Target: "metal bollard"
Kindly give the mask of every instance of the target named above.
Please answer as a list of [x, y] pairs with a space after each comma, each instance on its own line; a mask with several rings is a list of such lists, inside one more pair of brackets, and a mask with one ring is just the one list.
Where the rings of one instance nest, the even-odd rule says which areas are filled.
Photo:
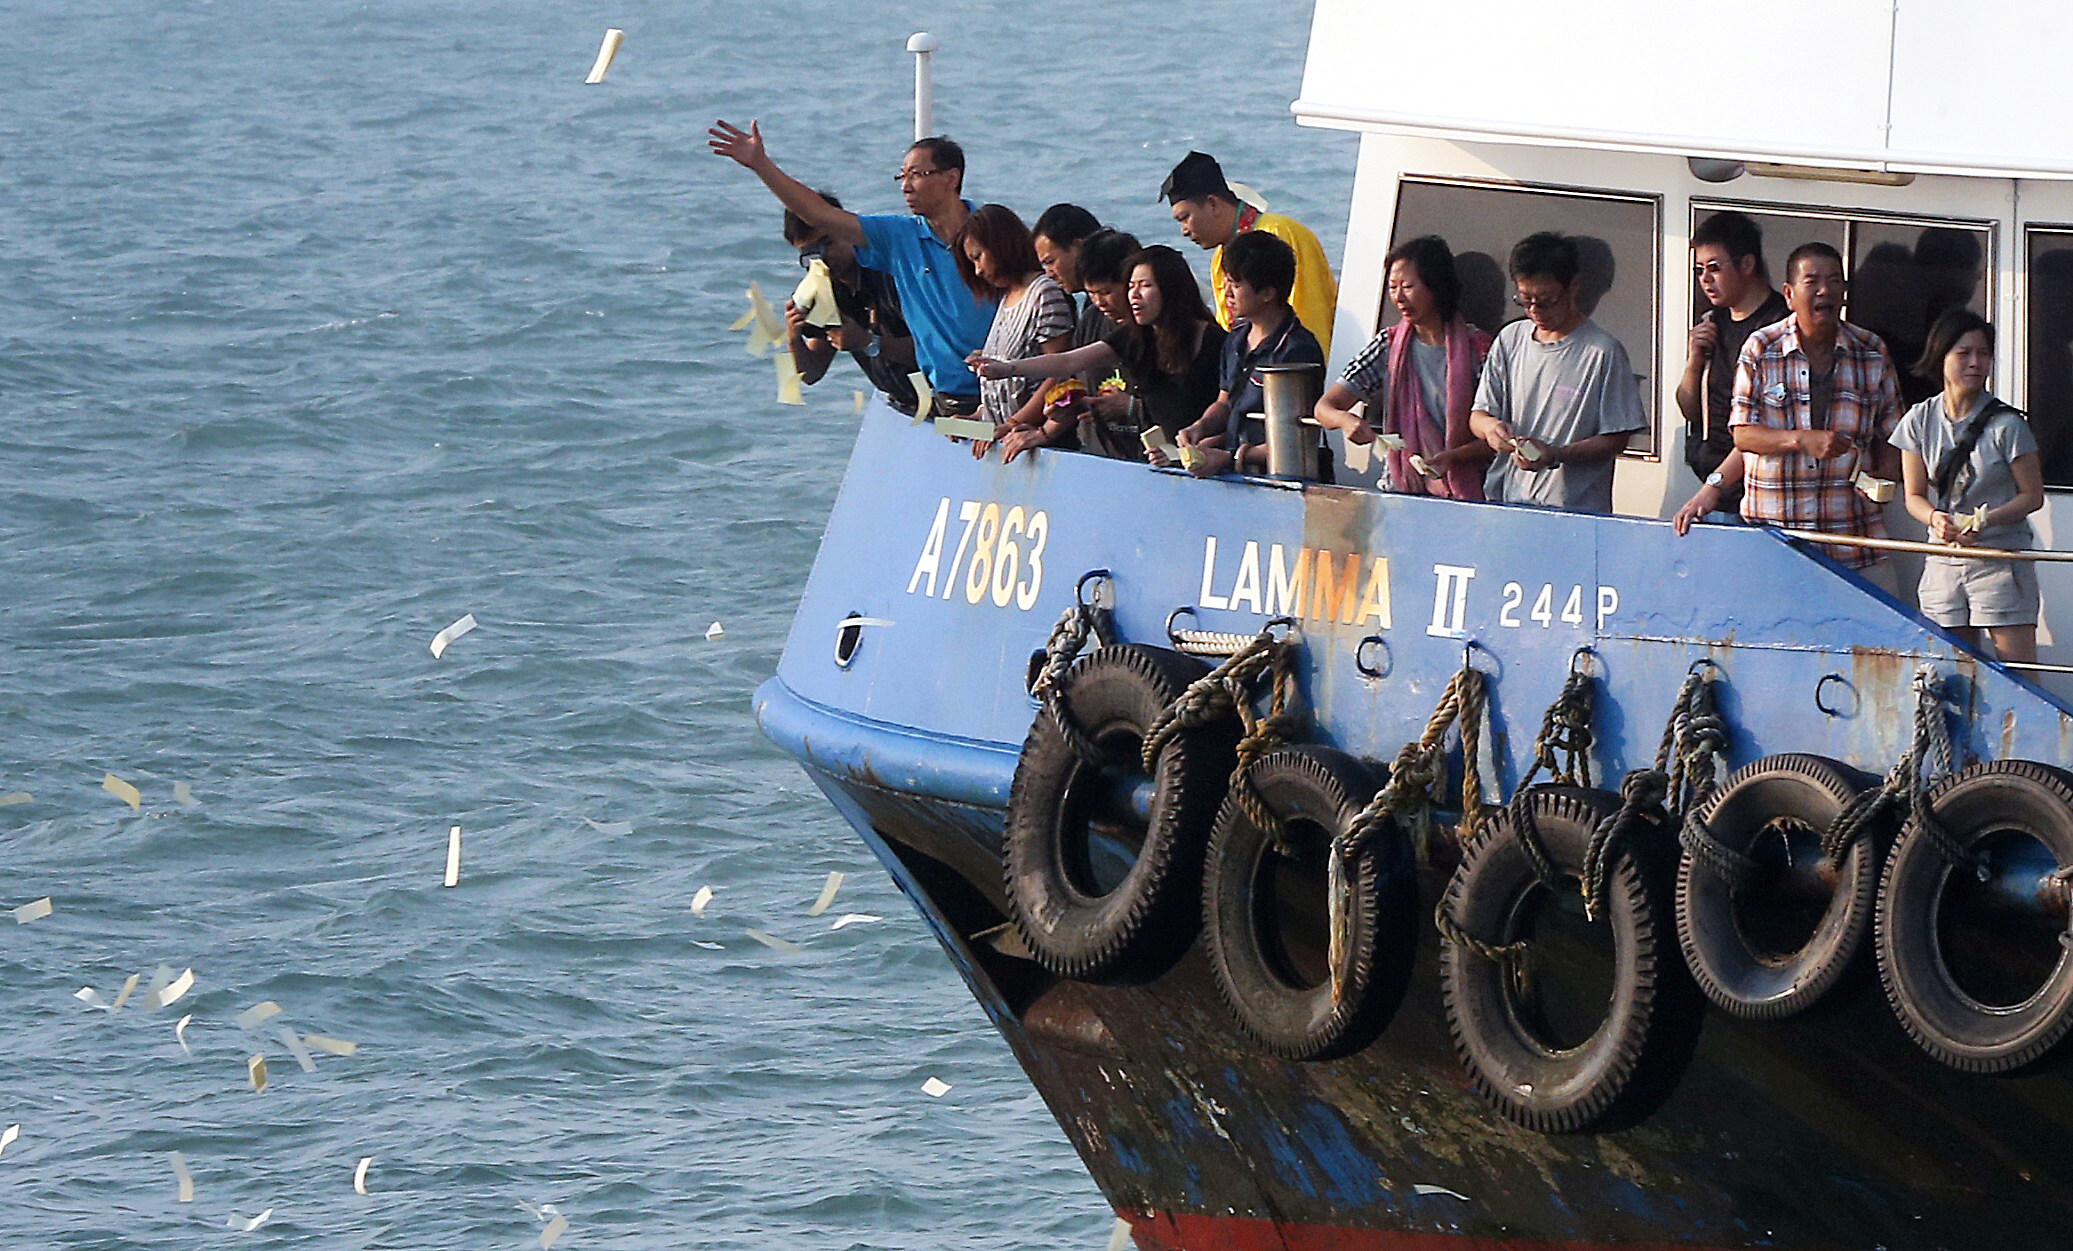
[[1260, 378], [1265, 402], [1265, 432], [1270, 476], [1310, 481], [1319, 479], [1319, 435], [1311, 420], [1318, 394], [1319, 366], [1309, 363], [1262, 365], [1256, 371]]

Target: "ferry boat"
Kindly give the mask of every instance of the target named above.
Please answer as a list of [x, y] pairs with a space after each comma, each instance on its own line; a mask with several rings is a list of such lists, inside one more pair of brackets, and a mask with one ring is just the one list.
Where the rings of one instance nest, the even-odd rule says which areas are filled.
[[1143, 1251], [1563, 1248], [2062, 1248], [2073, 1228], [2073, 1086], [2058, 1059], [2073, 1016], [2067, 880], [2073, 877], [2073, 704], [2057, 692], [2073, 580], [2046, 562], [2042, 662], [2022, 670], [1984, 657], [1836, 563], [1808, 535], [1717, 524], [1677, 538], [1665, 520], [1692, 490], [1673, 393], [1695, 307], [1687, 237], [1706, 213], [1733, 207], [1763, 225], [1773, 274], [1797, 242], [1835, 244], [1854, 279], [1850, 318], [1905, 344], [1931, 285], [2002, 328], [1994, 392], [2027, 409], [2045, 453], [2045, 549], [2073, 477], [2073, 150], [2059, 133], [2073, 90], [2055, 62], [2073, 22], [2058, 6], [1754, 0], [1731, 11], [1617, 0], [1416, 7], [1391, 0], [1317, 0], [1297, 121], [1361, 133], [1329, 377], [1384, 321], [1382, 258], [1395, 241], [1438, 232], [1465, 261], [1472, 319], [1506, 312], [1475, 307], [1474, 264], [1545, 228], [1584, 238], [1597, 266], [1596, 321], [1624, 342], [1655, 424], [1619, 464], [1611, 517], [1384, 493], [1355, 473], [1330, 486], [1271, 477], [1207, 479], [1074, 453], [988, 461], [877, 403], [868, 411], [780, 664], [754, 700], [763, 731], [800, 762], [920, 911]]

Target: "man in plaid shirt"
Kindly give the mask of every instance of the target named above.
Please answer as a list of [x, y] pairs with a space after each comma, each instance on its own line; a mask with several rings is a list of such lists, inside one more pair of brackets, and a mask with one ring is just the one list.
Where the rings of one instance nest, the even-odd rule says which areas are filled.
[[[1899, 477], [1898, 454], [1887, 442], [1901, 414], [1895, 370], [1878, 336], [1840, 320], [1845, 288], [1841, 256], [1829, 245], [1809, 242], [1794, 250], [1788, 259], [1784, 292], [1792, 317], [1751, 333], [1738, 361], [1730, 423], [1746, 468], [1742, 516], [1750, 522], [1874, 538], [1885, 537], [1882, 513], [1854, 484], [1860, 472], [1887, 479]], [[1895, 589], [1890, 565], [1874, 549], [1839, 547], [1826, 552], [1890, 592]]]

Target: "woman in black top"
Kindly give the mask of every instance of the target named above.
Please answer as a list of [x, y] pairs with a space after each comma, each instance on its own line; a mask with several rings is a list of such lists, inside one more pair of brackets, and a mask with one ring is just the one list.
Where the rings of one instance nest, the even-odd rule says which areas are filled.
[[1218, 366], [1226, 333], [1214, 322], [1186, 259], [1172, 247], [1154, 244], [1129, 259], [1129, 301], [1134, 324], [1123, 326], [1103, 341], [1066, 352], [1011, 361], [981, 358], [975, 366], [983, 378], [1062, 378], [1085, 372], [1121, 371], [1132, 401], [1127, 418], [1081, 422], [1078, 414], [1054, 413], [1041, 428], [1028, 431], [1020, 447], [1004, 446], [1004, 460], [1027, 448], [1045, 446], [1078, 428], [1083, 447], [1119, 458], [1159, 457], [1143, 447], [1140, 435], [1148, 426], [1160, 426], [1169, 437], [1198, 417], [1219, 393]]

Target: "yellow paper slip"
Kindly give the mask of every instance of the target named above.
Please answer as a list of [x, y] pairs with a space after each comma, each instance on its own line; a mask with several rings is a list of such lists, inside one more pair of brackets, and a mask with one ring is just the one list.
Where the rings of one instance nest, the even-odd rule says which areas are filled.
[[962, 438], [985, 442], [994, 439], [995, 425], [988, 421], [939, 415], [934, 422], [937, 433], [952, 438]]
[[18, 924], [26, 924], [50, 915], [54, 912], [54, 905], [48, 896], [13, 909], [13, 915]]
[[817, 917], [823, 914], [833, 902], [846, 875], [838, 871], [828, 873], [823, 887], [818, 897], [806, 914], [810, 917]]
[[103, 789], [119, 798], [132, 807], [133, 811], [141, 811], [141, 794], [137, 787], [111, 773], [104, 776]]
[[916, 371], [908, 376], [918, 398], [915, 416], [912, 420], [912, 424], [918, 424], [931, 417], [934, 407], [934, 393], [924, 372]]
[[792, 298], [793, 303], [809, 325], [823, 328], [840, 324], [842, 317], [836, 298], [832, 277], [824, 261], [816, 257], [810, 263], [805, 276], [795, 289]]
[[772, 356], [778, 385], [777, 397], [780, 404], [801, 406], [805, 403], [802, 392], [803, 379], [789, 350], [780, 350]]
[[624, 31], [617, 28], [608, 28], [605, 34], [595, 61], [586, 79], [586, 85], [596, 85], [602, 83], [623, 41]]

